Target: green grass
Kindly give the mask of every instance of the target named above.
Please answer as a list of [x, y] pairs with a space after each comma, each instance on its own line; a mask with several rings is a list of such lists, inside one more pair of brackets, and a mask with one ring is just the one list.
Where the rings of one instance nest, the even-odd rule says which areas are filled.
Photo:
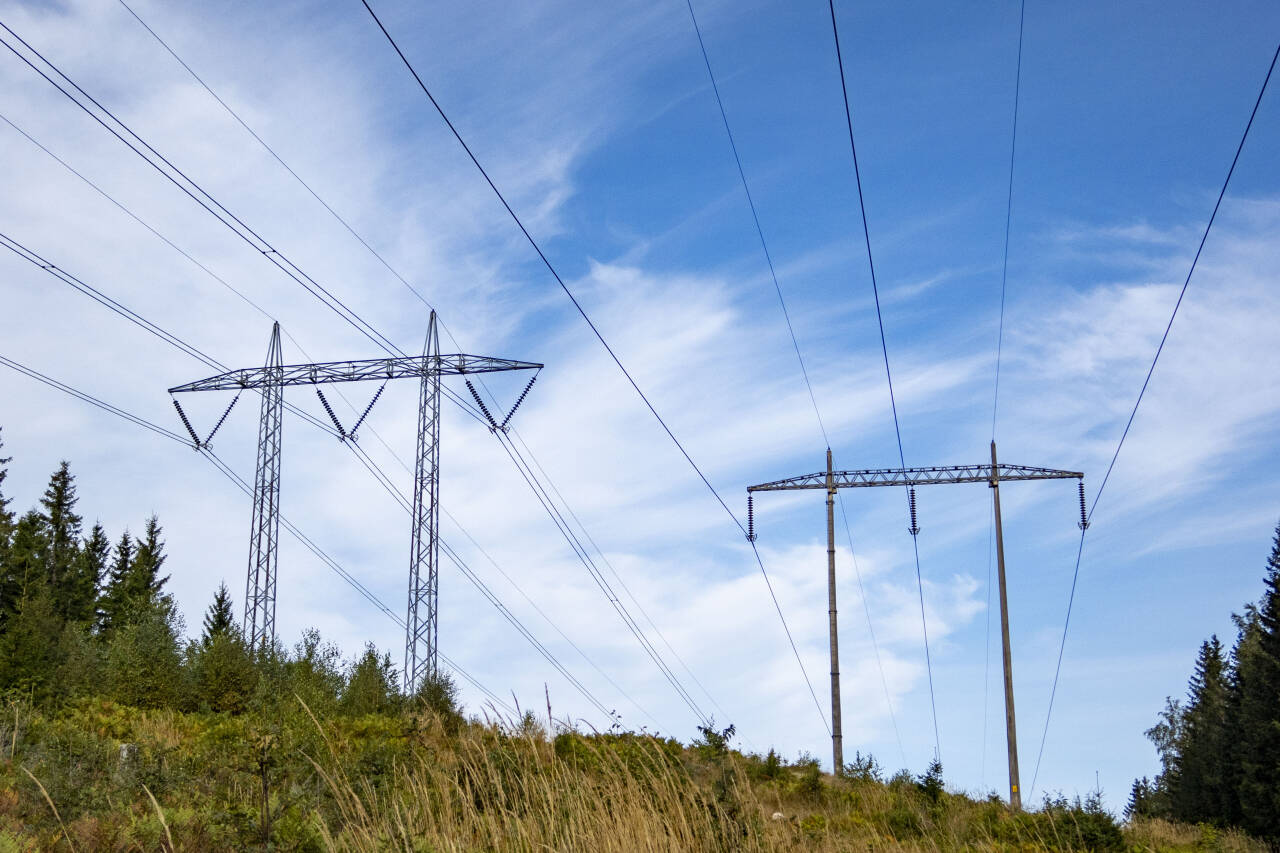
[[741, 755], [707, 736], [692, 746], [640, 734], [552, 733], [530, 714], [521, 720], [464, 720], [424, 713], [313, 716], [301, 702], [283, 702], [270, 714], [233, 715], [134, 709], [103, 700], [83, 700], [52, 714], [16, 702], [0, 714], [0, 851], [71, 850], [79, 851], [268, 849], [275, 850], [431, 851], [974, 850], [1263, 850], [1241, 835], [1154, 821], [1120, 828], [1099, 807], [1061, 802], [1015, 816], [996, 800], [974, 799], [901, 774], [886, 782], [867, 772], [859, 779], [837, 779], [819, 772], [816, 762]]

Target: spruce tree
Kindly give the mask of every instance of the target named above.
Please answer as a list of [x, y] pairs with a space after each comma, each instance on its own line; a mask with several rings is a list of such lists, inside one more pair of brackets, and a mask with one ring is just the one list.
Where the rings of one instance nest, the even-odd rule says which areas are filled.
[[118, 627], [125, 622], [129, 603], [126, 587], [130, 577], [130, 569], [134, 560], [135, 548], [133, 539], [126, 530], [121, 536], [112, 554], [110, 566], [107, 573], [107, 579], [98, 600], [97, 613], [99, 633], [104, 636], [108, 636]]
[[1214, 635], [1201, 646], [1189, 687], [1176, 779], [1172, 780], [1170, 795], [1173, 817], [1191, 823], [1221, 821], [1226, 810], [1225, 767], [1229, 740], [1226, 720], [1228, 684], [1222, 644]]
[[222, 582], [215, 594], [214, 600], [209, 607], [204, 618], [201, 645], [207, 649], [214, 638], [222, 636], [230, 636], [238, 633], [235, 625], [232, 600], [226, 585]]
[[160, 539], [162, 531], [157, 518], [154, 514], [146, 521], [143, 537], [137, 542], [137, 548], [131, 567], [130, 594], [137, 598], [158, 596], [169, 578], [159, 576], [159, 570], [168, 557], [163, 553], [164, 542]]
[[59, 616], [70, 622], [87, 623], [94, 619], [96, 602], [100, 585], [106, 572], [111, 553], [111, 544], [101, 524], [96, 522], [89, 535], [84, 541], [70, 575], [62, 585]]
[[10, 624], [21, 609], [23, 600], [29, 595], [35, 583], [43, 579], [44, 569], [43, 557], [47, 546], [45, 531], [46, 527], [39, 515], [33, 511], [23, 516], [15, 526], [4, 562], [0, 569], [0, 634], [6, 632]]
[[1264, 593], [1257, 609], [1258, 617], [1256, 643], [1241, 656], [1235, 681], [1238, 692], [1238, 717], [1233, 735], [1236, 739], [1235, 757], [1239, 766], [1238, 795], [1243, 826], [1250, 832], [1273, 840], [1280, 840], [1280, 526], [1278, 526], [1267, 568]]
[[[1228, 685], [1225, 715], [1227, 731], [1234, 733], [1241, 732], [1241, 672], [1249, 668], [1245, 662], [1251, 658], [1259, 644], [1260, 622], [1257, 607], [1247, 603], [1242, 614], [1232, 613], [1232, 619], [1237, 628], [1238, 633], [1229, 658], [1227, 679]], [[1243, 825], [1243, 816], [1240, 809], [1239, 791], [1241, 780], [1241, 765], [1239, 751], [1242, 747], [1240, 738], [1233, 733], [1224, 764], [1224, 798], [1222, 822], [1229, 825], [1238, 826]]]
[[[9, 508], [10, 499], [6, 498], [3, 491], [4, 483], [8, 473], [7, 465], [13, 458], [0, 456], [0, 567], [4, 561], [4, 554], [13, 532], [14, 524], [14, 514]], [[2, 427], [0, 427], [0, 451], [4, 450]]]
[[71, 574], [78, 554], [81, 534], [81, 517], [74, 512], [77, 499], [74, 479], [69, 470], [69, 464], [65, 459], [51, 477], [49, 484], [40, 502], [40, 516], [46, 527], [46, 539], [45, 568], [56, 606], [61, 603], [63, 585]]

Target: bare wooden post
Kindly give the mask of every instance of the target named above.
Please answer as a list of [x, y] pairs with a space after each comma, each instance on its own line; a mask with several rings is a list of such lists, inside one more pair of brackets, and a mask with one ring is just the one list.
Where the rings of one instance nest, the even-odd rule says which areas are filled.
[[841, 710], [838, 646], [834, 526], [834, 502], [837, 489], [833, 478], [832, 451], [827, 448], [827, 474], [826, 478], [827, 492], [826, 506], [827, 520], [829, 617], [831, 676], [831, 703], [833, 758], [833, 770], [836, 775], [843, 775]]
[[993, 494], [1002, 641], [1004, 684], [1008, 753], [1008, 762], [1011, 808], [1018, 812], [1021, 808], [1012, 668], [1005, 565], [999, 492], [999, 476], [995, 442], [991, 441], [991, 473], [990, 486]]

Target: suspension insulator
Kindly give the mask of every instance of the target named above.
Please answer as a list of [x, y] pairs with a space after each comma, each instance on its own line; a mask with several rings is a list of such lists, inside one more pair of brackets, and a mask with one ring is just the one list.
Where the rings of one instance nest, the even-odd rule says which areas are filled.
[[539, 374], [535, 373], [526, 386], [502, 422], [500, 428], [505, 432], [508, 424], [512, 417], [520, 406], [532, 387]]
[[909, 506], [910, 522], [909, 533], [913, 536], [917, 536], [920, 531], [917, 518], [917, 511], [916, 496], [914, 487], [909, 487]]
[[1078, 483], [1078, 488], [1080, 512], [1080, 520], [1078, 523], [1079, 528], [1083, 531], [1088, 529], [1089, 525], [1086, 500], [1085, 491], [1082, 478]]
[[472, 383], [468, 378], [466, 385], [470, 392], [490, 426], [491, 432], [495, 432], [500, 428], [490, 412], [487, 406], [476, 390]]
[[193, 440], [193, 449], [198, 451], [201, 447], [201, 443], [195, 431], [177, 399], [172, 397], [172, 401], [182, 422]]
[[346, 441], [347, 434], [319, 386], [316, 386], [316, 392], [324, 408], [338, 432], [341, 441]]
[[349, 434], [350, 438], [354, 441], [356, 437], [356, 432], [367, 417], [385, 389], [387, 381], [384, 382], [375, 393], [372, 399], [355, 424]]
[[216, 423], [203, 443], [204, 448], [209, 448], [212, 439], [216, 433], [226, 420], [235, 404], [238, 400], [241, 392], [238, 392], [222, 415]]
[[750, 542], [756, 542], [756, 537], [754, 527], [753, 495], [749, 493], [747, 504], [747, 540]]

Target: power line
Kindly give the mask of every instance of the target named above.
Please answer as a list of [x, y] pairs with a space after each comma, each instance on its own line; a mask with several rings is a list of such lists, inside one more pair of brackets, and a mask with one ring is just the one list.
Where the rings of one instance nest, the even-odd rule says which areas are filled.
[[[994, 382], [991, 440], [994, 444], [996, 436], [999, 386], [1006, 299], [1008, 264], [1017, 133], [1020, 97], [1021, 70], [1026, 2], [1021, 0], [1020, 9], [1015, 77], [1015, 93], [1013, 110], [1009, 164], [1001, 280], [1000, 303]], [[992, 554], [992, 538], [994, 534], [994, 509], [989, 518], [986, 634], [984, 646], [983, 742], [981, 763], [983, 784], [985, 782], [990, 644], [990, 609]]]
[[1000, 310], [993, 398], [992, 441], [995, 440], [1005, 307], [1014, 177], [1018, 116], [1020, 96], [1021, 68], [1026, 0], [1022, 0], [1020, 7], [1017, 59], [1015, 78], [1015, 91], [1009, 164], [1009, 171], [1001, 281]]
[[[690, 0], [686, 3], [737, 170], [775, 290], [783, 316], [825, 445], [830, 448], [831, 444], [779, 281], [735, 140], [698, 20]], [[902, 744], [882, 664], [877, 638], [872, 624], [853, 545], [851, 531], [842, 495], [838, 495], [860, 593], [878, 668], [896, 738], [901, 752]]]
[[[544, 264], [637, 394], [688, 463], [743, 535], [748, 532], [661, 416], [595, 324], [484, 168], [370, 5], [366, 0], [362, 0], [363, 5], [428, 99]], [[786, 632], [811, 693], [816, 697], [776, 598], [760, 555], [756, 550], [757, 562], [765, 579]]]
[[[72, 102], [215, 218], [378, 347], [390, 353], [401, 355], [406, 354], [328, 290], [303, 271], [146, 141], [62, 71], [4, 23], [0, 22], [1, 27], [116, 125], [119, 131], [0, 35], [0, 42], [16, 56]], [[121, 131], [136, 141], [136, 145], [123, 135]]]
[[749, 186], [727, 115], [698, 21], [691, 0], [685, 0], [728, 140], [753, 221], [793, 346], [811, 402], [827, 448], [831, 444], [824, 424], [786, 303]]
[[[183, 60], [181, 56], [143, 19], [138, 14], [125, 0], [119, 0], [121, 6], [123, 6], [133, 17], [182, 67], [233, 119], [261, 145], [271, 156], [282, 167], [320, 204], [364, 247], [396, 278], [426, 306], [434, 311], [434, 306], [430, 303], [422, 293], [412, 286], [406, 278], [394, 268], [386, 258], [376, 250], [368, 240], [364, 237], [327, 201], [280, 156], [271, 145], [266, 142], [233, 108], [207, 84], [187, 62]], [[532, 605], [532, 600], [515, 583], [490, 557], [490, 561], [512, 584]], [[574, 644], [561, 632], [561, 634], [589, 663], [604, 675], [608, 679], [609, 677], [601, 670]], [[453, 338], [452, 332], [445, 327], [445, 331], [452, 340]], [[374, 432], [375, 437], [386, 447], [386, 443], [381, 441], [381, 437]], [[534, 604], [533, 606], [546, 618], [540, 609]], [[559, 628], [554, 623], [550, 623], [558, 632]], [[457, 345], [456, 338], [453, 342]], [[527, 446], [525, 452], [529, 452]], [[564, 501], [562, 495], [560, 500]], [[470, 538], [470, 534], [465, 534]], [[668, 648], [671, 648], [668, 642]], [[543, 472], [544, 477], [547, 475]], [[405, 464], [401, 461], [401, 465]], [[609, 679], [611, 683], [613, 679]], [[556, 491], [559, 494], [558, 488]], [[621, 693], [621, 688], [618, 688]]]
[[[901, 467], [906, 467], [900, 425], [897, 411], [883, 320], [869, 232], [869, 228], [857, 157], [850, 105], [834, 4], [834, 0], [828, 0], [845, 113], [853, 163], [865, 243], [888, 386]], [[933, 723], [935, 738], [935, 754], [940, 756], [940, 742], [925, 607], [917, 537], [913, 536], [912, 540], [915, 563]]]
[[232, 118], [246, 131], [320, 204], [396, 278], [428, 308], [435, 311], [434, 306], [399, 272], [344, 217], [305, 180], [219, 95], [177, 53], [125, 0], [117, 0], [133, 17]]
[[[161, 162], [155, 161], [67, 90], [1, 37], [0, 42], [59, 91], [212, 215], [257, 250], [309, 292], [383, 350], [393, 354], [405, 355], [402, 350], [280, 252], [154, 148], [75, 82], [1, 21], [0, 26], [109, 118]], [[467, 403], [446, 390], [448, 396], [478, 419]], [[161, 167], [160, 163], [168, 167], [173, 173]]]
[[[190, 443], [183, 437], [142, 417], [137, 416], [4, 356], [0, 354], [0, 363], [26, 376], [161, 436], [188, 447]], [[282, 516], [281, 520], [286, 529], [372, 604], [402, 626], [403, 622], [372, 592], [317, 546], [287, 519]], [[513, 716], [515, 710], [445, 655], [441, 654], [447, 665]], [[202, 454], [212, 462], [216, 468], [241, 489], [251, 492], [251, 487], [211, 451], [203, 450]]]
[[[1280, 45], [1278, 43], [1227, 173], [1168, 321], [1116, 448], [1087, 515], [1086, 522], [1092, 518], [1130, 430], [1171, 330], [1228, 187], [1280, 55]], [[1068, 604], [1045, 723], [1032, 782], [1033, 792], [1044, 749], [1057, 690], [1079, 573], [1084, 540], [1083, 529], [1074, 566]]]
[[515, 223], [564, 292], [654, 417], [727, 514], [745, 535], [746, 531], [742, 524], [680, 442], [642, 390], [558, 272], [484, 168], [384, 25], [366, 0], [361, 1], [396, 53], [497, 197]]
[[[227, 366], [212, 358], [98, 290], [66, 272], [0, 232], [0, 245], [56, 277], [189, 356], [214, 369], [225, 371]], [[441, 544], [458, 567], [514, 626], [599, 710], [607, 716], [614, 718], [613, 714], [573, 676], [560, 663], [478, 578], [442, 540]], [[370, 460], [361, 459], [367, 469], [408, 509], [407, 504], [390, 483], [389, 478]], [[310, 422], [335, 435], [332, 430], [304, 413], [300, 413]], [[352, 442], [348, 445], [356, 452], [357, 446]], [[187, 442], [178, 435], [179, 441]], [[291, 411], [299, 412], [291, 406]]]

